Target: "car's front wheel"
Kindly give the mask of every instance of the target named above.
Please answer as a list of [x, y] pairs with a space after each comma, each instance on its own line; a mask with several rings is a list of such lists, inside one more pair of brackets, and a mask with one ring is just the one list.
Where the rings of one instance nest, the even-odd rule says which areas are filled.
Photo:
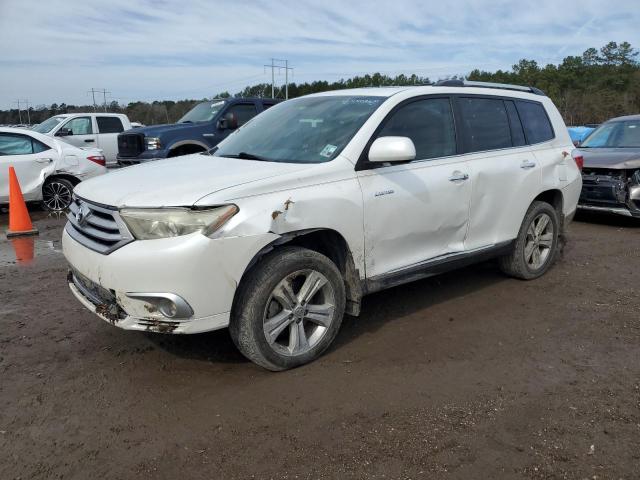
[[52, 211], [62, 211], [68, 208], [72, 201], [73, 184], [69, 180], [62, 178], [56, 178], [47, 180], [43, 187], [43, 204], [46, 209]]
[[284, 247], [267, 255], [247, 275], [240, 286], [235, 302], [229, 329], [234, 343], [247, 358], [265, 368], [276, 371], [297, 367], [316, 359], [333, 341], [340, 327], [345, 307], [345, 291], [343, 279], [336, 265], [327, 257], [314, 251], [299, 247]]
[[510, 254], [500, 258], [500, 267], [507, 275], [526, 280], [534, 279], [542, 275], [548, 270], [555, 260], [558, 248], [559, 222], [557, 211], [550, 204], [540, 201], [534, 201], [525, 216], [513, 249]]

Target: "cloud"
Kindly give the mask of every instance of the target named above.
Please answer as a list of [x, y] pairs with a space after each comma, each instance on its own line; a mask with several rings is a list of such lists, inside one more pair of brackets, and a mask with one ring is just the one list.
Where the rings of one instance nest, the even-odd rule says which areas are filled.
[[87, 103], [86, 91], [92, 87], [108, 89], [119, 100], [204, 97], [223, 90], [236, 91], [251, 83], [271, 80], [262, 66], [272, 57], [287, 58], [295, 69], [294, 81], [337, 78], [377, 71], [391, 74], [416, 72], [433, 78], [466, 73], [475, 67], [487, 69], [507, 68], [521, 58], [532, 58], [542, 63], [559, 61], [563, 55], [579, 54], [590, 46], [599, 47], [611, 40], [630, 42], [638, 47], [637, 27], [640, 17], [635, 1], [551, 1], [526, 2], [465, 0], [453, 3], [440, 1], [337, 1], [228, 1], [72, 0], [0, 0], [0, 41], [4, 47], [0, 62], [0, 108], [7, 108], [15, 98], [29, 98], [33, 104], [54, 102]]

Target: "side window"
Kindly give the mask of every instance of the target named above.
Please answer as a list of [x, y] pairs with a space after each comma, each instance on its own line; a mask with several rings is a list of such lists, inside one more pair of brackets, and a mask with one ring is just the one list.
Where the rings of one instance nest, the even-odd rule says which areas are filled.
[[79, 117], [69, 120], [62, 128], [70, 129], [73, 135], [84, 135], [93, 133], [92, 125], [90, 117]]
[[533, 102], [517, 101], [516, 103], [518, 112], [522, 122], [527, 139], [529, 144], [541, 143], [553, 139], [554, 135], [553, 129], [544, 108], [541, 104]]
[[119, 133], [124, 131], [121, 119], [117, 117], [101, 117], [96, 117], [98, 130], [99, 133]]
[[502, 99], [475, 98], [460, 98], [459, 101], [465, 151], [470, 152], [484, 151], [512, 147], [510, 126], [506, 110]]
[[387, 119], [377, 137], [394, 136], [402, 136], [409, 137], [414, 143], [416, 150], [416, 160], [442, 157], [456, 154], [456, 145], [454, 121], [449, 98], [436, 98], [415, 101], [401, 107], [393, 113], [391, 117]]
[[257, 112], [254, 104], [237, 104], [229, 107], [228, 113], [233, 113], [237, 117], [238, 121], [238, 126], [241, 126], [255, 116]]
[[38, 140], [32, 139], [32, 143], [33, 153], [40, 153], [48, 150], [52, 148]]
[[513, 146], [522, 146], [526, 145], [526, 141], [521, 121], [514, 103], [513, 101], [505, 101], [505, 104], [507, 111], [511, 128]]
[[263, 110], [266, 110], [271, 107], [275, 105], [275, 103], [271, 103], [263, 102]]
[[34, 153], [33, 150], [32, 141], [30, 137], [23, 135], [4, 134], [0, 134], [0, 155], [28, 155]]

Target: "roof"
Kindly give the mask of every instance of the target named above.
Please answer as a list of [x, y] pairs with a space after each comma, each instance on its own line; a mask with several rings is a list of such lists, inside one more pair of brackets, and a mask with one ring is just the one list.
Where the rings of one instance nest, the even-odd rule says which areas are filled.
[[505, 88], [499, 88], [494, 84], [488, 84], [484, 86], [479, 83], [475, 83], [464, 86], [440, 85], [391, 86], [387, 87], [372, 87], [348, 89], [336, 90], [312, 94], [307, 96], [374, 96], [387, 98], [402, 92], [411, 92], [417, 95], [440, 94], [457, 94], [461, 93], [468, 94], [482, 95], [505, 96], [509, 97], [540, 100], [545, 97], [540, 94], [521, 90], [513, 90], [509, 85], [505, 85]]
[[632, 120], [640, 121], [640, 114], [633, 114], [635, 115], [630, 115], [617, 117], [607, 120], [607, 124], [608, 122], [625, 121], [634, 121]]

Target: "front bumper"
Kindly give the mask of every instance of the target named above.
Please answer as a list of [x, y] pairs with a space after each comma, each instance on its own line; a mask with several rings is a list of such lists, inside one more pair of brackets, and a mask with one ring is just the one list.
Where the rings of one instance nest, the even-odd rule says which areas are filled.
[[[87, 308], [105, 321], [123, 329], [182, 334], [198, 333], [228, 327], [231, 308], [237, 285], [253, 256], [262, 248], [276, 238], [276, 234], [268, 234], [240, 237], [211, 239], [198, 233], [174, 238], [131, 242], [107, 255], [90, 250], [72, 238], [65, 229], [62, 240], [63, 251], [72, 270], [68, 277], [69, 287], [76, 298]], [[164, 292], [178, 296], [186, 302], [191, 309], [192, 315], [186, 318], [168, 318], [154, 304], [139, 297], [145, 293]], [[127, 294], [133, 294], [139, 298], [132, 298]]]

